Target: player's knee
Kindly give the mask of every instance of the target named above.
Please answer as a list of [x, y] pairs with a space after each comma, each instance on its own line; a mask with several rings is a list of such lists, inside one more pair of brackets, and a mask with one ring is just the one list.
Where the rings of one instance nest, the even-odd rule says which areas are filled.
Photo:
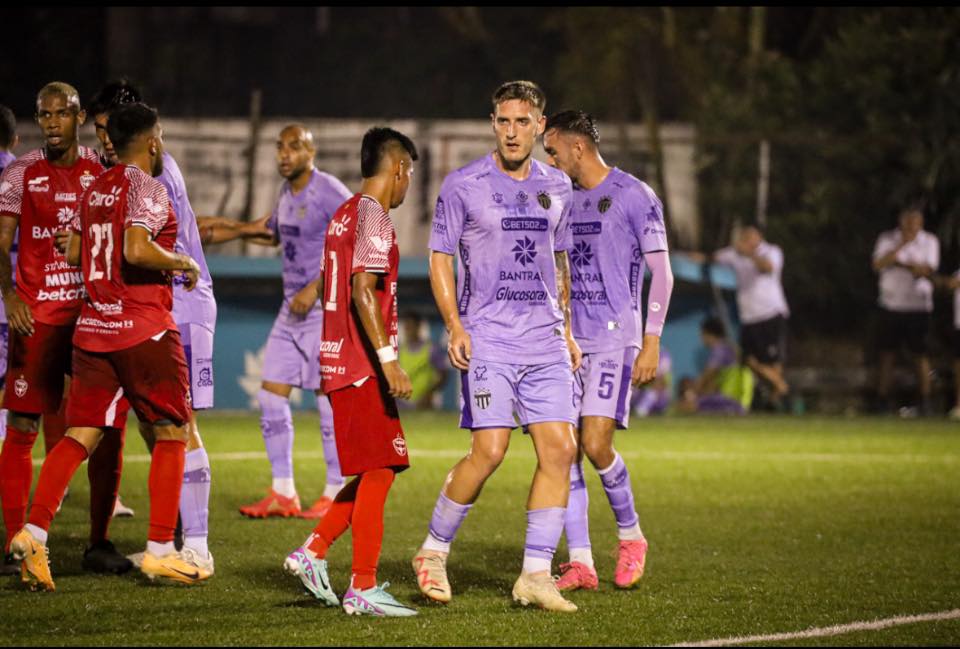
[[39, 429], [39, 417], [32, 415], [20, 413], [16, 413], [10, 412], [7, 419], [8, 425], [22, 433], [30, 434], [37, 433]]
[[577, 446], [572, 437], [568, 439], [565, 435], [564, 438], [558, 440], [547, 448], [539, 452], [539, 462], [542, 467], [564, 473], [569, 472], [570, 467], [576, 459], [577, 450]]
[[585, 437], [581, 441], [584, 452], [594, 465], [603, 464], [604, 460], [613, 455], [613, 447], [609, 440], [593, 437]]
[[178, 441], [187, 443], [189, 435], [185, 426], [178, 426], [168, 421], [163, 421], [152, 424], [153, 438], [157, 441]]
[[507, 448], [507, 444], [498, 440], [489, 440], [477, 445], [471, 455], [475, 463], [479, 464], [481, 468], [489, 474], [493, 472], [502, 462], [505, 456]]

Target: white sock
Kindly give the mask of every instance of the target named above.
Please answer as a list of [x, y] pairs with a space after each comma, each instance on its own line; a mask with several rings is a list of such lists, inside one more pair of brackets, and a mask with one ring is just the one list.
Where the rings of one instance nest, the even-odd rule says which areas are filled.
[[158, 558], [176, 552], [173, 541], [163, 543], [151, 541], [148, 540], [147, 545], [147, 552]]
[[638, 522], [631, 527], [625, 528], [618, 528], [618, 538], [622, 541], [634, 541], [643, 540], [644, 536]]
[[209, 555], [207, 537], [184, 537], [184, 546], [192, 549], [205, 558]]
[[422, 549], [427, 550], [445, 553], [449, 554], [451, 546], [451, 543], [438, 540], [428, 533], [428, 534], [422, 546]]
[[342, 488], [346, 482], [342, 482], [335, 484], [327, 483], [323, 493], [323, 497], [334, 499], [339, 492]]
[[287, 498], [292, 498], [297, 495], [295, 487], [295, 483], [293, 478], [273, 478], [272, 485], [273, 491]]
[[590, 546], [585, 548], [570, 548], [569, 552], [570, 562], [577, 562], [585, 565], [591, 568], [594, 568], [594, 562]]
[[42, 529], [29, 523], [25, 525], [25, 529], [38, 541], [42, 544], [46, 545], [48, 537], [48, 531]]
[[529, 557], [525, 555], [523, 561], [523, 565], [522, 569], [524, 573], [529, 574], [546, 571], [549, 572], [551, 569], [551, 562], [549, 559], [538, 557]]

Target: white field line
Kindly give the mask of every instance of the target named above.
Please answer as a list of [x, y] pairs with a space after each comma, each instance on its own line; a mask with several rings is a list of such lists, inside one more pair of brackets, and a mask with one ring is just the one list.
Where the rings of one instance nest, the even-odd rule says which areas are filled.
[[947, 611], [925, 614], [893, 617], [874, 621], [863, 621], [827, 627], [811, 628], [804, 631], [763, 635], [741, 636], [695, 642], [686, 642], [668, 646], [673, 647], [720, 647], [753, 643], [761, 643], [765, 645], [792, 640], [835, 636], [849, 633], [865, 631], [876, 631], [898, 626], [926, 622], [933, 622], [960, 619], [960, 608]]
[[[626, 460], [658, 459], [684, 461], [726, 461], [765, 460], [781, 462], [814, 462], [866, 464], [871, 463], [958, 464], [960, 457], [953, 455], [908, 455], [868, 453], [777, 453], [670, 451], [627, 452], [620, 453]], [[414, 449], [410, 452], [412, 457], [458, 459], [466, 454], [468, 446], [458, 449]], [[210, 453], [210, 462], [259, 460], [267, 458], [264, 451]], [[124, 463], [148, 463], [151, 457], [146, 454], [130, 454], [124, 456]], [[296, 459], [323, 459], [322, 451], [296, 452]], [[530, 459], [534, 458], [533, 452], [528, 450], [509, 451], [507, 457]], [[34, 460], [34, 466], [41, 466], [43, 459]]]

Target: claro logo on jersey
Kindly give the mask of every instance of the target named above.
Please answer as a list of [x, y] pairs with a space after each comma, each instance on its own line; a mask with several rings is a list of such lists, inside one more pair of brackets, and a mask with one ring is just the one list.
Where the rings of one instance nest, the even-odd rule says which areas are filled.
[[88, 200], [88, 205], [91, 207], [111, 207], [115, 204], [121, 193], [123, 188], [121, 187], [115, 187], [111, 189], [109, 193], [103, 193], [95, 191], [90, 193]]
[[332, 221], [329, 227], [329, 234], [332, 236], [342, 236], [346, 231], [348, 226], [351, 221], [351, 217], [347, 217], [340, 221]]

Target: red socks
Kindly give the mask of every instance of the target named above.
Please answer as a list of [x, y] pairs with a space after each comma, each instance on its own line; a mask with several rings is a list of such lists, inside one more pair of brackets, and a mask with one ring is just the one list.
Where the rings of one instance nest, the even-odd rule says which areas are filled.
[[179, 509], [180, 494], [183, 477], [186, 445], [185, 441], [165, 440], [157, 440], [153, 448], [149, 478], [150, 514], [148, 540], [159, 543], [173, 542]]
[[352, 567], [354, 588], [368, 589], [376, 586], [376, 572], [382, 546], [384, 509], [388, 492], [395, 478], [395, 472], [390, 469], [379, 469], [362, 474], [352, 518], [353, 534], [353, 558]]
[[390, 469], [378, 469], [361, 474], [339, 492], [328, 512], [315, 528], [312, 539], [307, 548], [321, 559], [325, 557], [329, 546], [352, 525], [353, 529], [353, 587], [360, 589], [368, 589], [376, 586], [376, 572], [382, 546], [384, 508], [388, 492], [395, 478], [395, 472]]
[[8, 547], [13, 536], [24, 526], [26, 511], [32, 480], [32, 449], [38, 433], [23, 433], [9, 424], [6, 428], [6, 436], [0, 454], [0, 498], [6, 534], [4, 549]]
[[52, 450], [43, 463], [30, 512], [29, 523], [48, 531], [66, 489], [75, 472], [88, 455], [86, 448], [81, 444], [72, 438], [66, 437]]
[[66, 409], [67, 399], [62, 399], [60, 408], [56, 411], [42, 414], [42, 429], [44, 438], [45, 452], [48, 455], [56, 445], [65, 435], [67, 429], [66, 422]]
[[353, 512], [357, 491], [361, 478], [356, 477], [341, 489], [327, 513], [319, 522], [313, 532], [312, 539], [306, 547], [321, 559], [325, 558], [328, 549], [349, 527]]
[[122, 467], [122, 454], [125, 430], [108, 429], [94, 452], [90, 457], [87, 467], [88, 478], [90, 486], [90, 545], [107, 540], [109, 527], [120, 484]]

